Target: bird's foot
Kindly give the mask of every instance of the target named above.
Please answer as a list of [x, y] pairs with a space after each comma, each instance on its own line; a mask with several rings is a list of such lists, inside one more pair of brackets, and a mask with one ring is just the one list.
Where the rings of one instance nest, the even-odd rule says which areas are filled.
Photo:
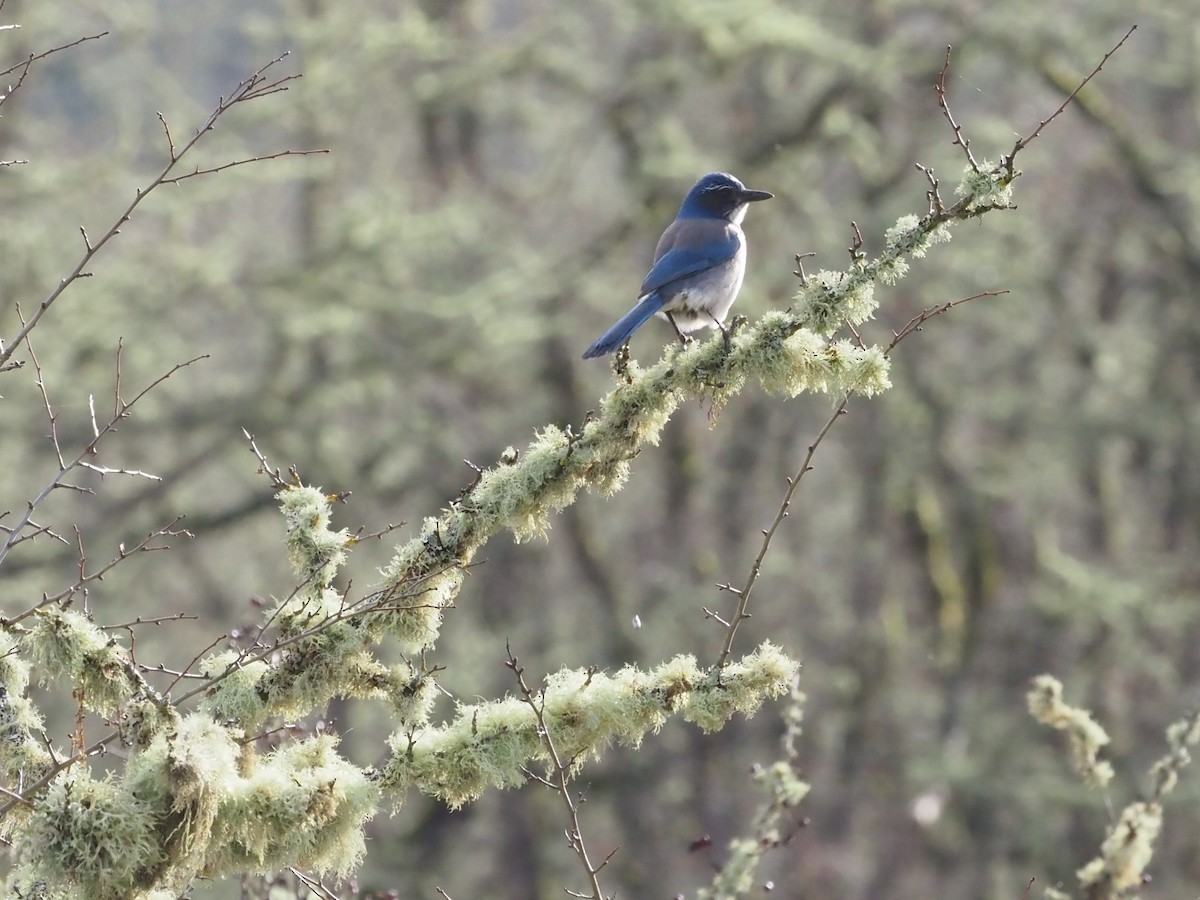
[[668, 321], [671, 325], [680, 341], [681, 345], [685, 348], [692, 343], [694, 339], [687, 335], [681, 330], [676, 322], [674, 317], [670, 311], [665, 313]]
[[736, 330], [748, 321], [744, 315], [739, 315], [734, 317], [729, 327], [710, 313], [710, 317], [713, 321], [715, 327], [721, 332], [726, 356], [731, 352], [731, 339]]

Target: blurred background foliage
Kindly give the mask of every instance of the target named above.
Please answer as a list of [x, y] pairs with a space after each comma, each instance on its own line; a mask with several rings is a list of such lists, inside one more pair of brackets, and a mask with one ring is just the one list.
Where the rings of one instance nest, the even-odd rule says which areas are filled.
[[[7, 62], [97, 30], [111, 34], [38, 64], [0, 122], [0, 157], [30, 160], [0, 171], [0, 330], [44, 297], [82, 251], [78, 228], [103, 229], [164, 160], [161, 110], [179, 141], [204, 119], [218, 95], [284, 49], [303, 78], [287, 93], [234, 111], [193, 162], [206, 166], [287, 147], [330, 147], [332, 154], [243, 167], [159, 191], [33, 333], [66, 444], [88, 441], [88, 394], [110, 407], [117, 339], [126, 395], [188, 357], [211, 357], [169, 379], [105, 447], [101, 461], [159, 473], [162, 483], [107, 478], [94, 496], [58, 495], [43, 518], [63, 530], [77, 523], [90, 559], [101, 560], [183, 512], [194, 539], [123, 565], [90, 593], [99, 622], [186, 612], [199, 618], [138, 633], [139, 660], [180, 665], [215, 636], [258, 618], [252, 599], [290, 590], [279, 517], [239, 429], [251, 430], [268, 456], [328, 490], [352, 490], [343, 524], [373, 528], [434, 513], [472, 477], [461, 459], [487, 465], [543, 423], [578, 423], [612, 382], [607, 366], [578, 356], [632, 301], [658, 234], [697, 175], [722, 168], [777, 196], [749, 215], [750, 268], [737, 310], [752, 317], [790, 302], [794, 252], [816, 251], [812, 267], [843, 268], [853, 218], [874, 250], [899, 214], [925, 211], [923, 162], [954, 184], [962, 165], [932, 91], [947, 43], [956, 47], [949, 96], [978, 156], [994, 158], [1038, 124], [1132, 23], [1130, 5], [1110, 0], [1053, 4], [1013, 0], [595, 0], [282, 0], [68, 4], [8, 0], [0, 49]], [[767, 860], [778, 897], [1020, 897], [1030, 877], [1073, 885], [1073, 871], [1094, 854], [1108, 819], [1102, 798], [1079, 787], [1056, 740], [1024, 713], [1027, 679], [1048, 670], [1112, 732], [1118, 808], [1163, 749], [1162, 728], [1200, 701], [1200, 453], [1200, 231], [1197, 224], [1200, 39], [1189, 4], [1150, 0], [1137, 5], [1138, 33], [1073, 107], [1024, 155], [1017, 210], [960, 230], [884, 300], [868, 338], [883, 339], [922, 308], [990, 288], [1012, 291], [937, 319], [896, 354], [891, 392], [853, 405], [822, 449], [772, 556], [739, 646], [769, 637], [803, 660], [807, 826]], [[712, 584], [744, 576], [790, 474], [833, 407], [826, 396], [783, 402], [747, 392], [710, 429], [705, 408], [685, 407], [614, 499], [587, 496], [557, 519], [546, 543], [493, 542], [449, 617], [438, 652], [447, 690], [468, 701], [509, 691], [505, 639], [532, 672], [634, 660], [649, 666], [683, 650], [714, 659], [721, 636], [700, 609], [722, 603]], [[781, 723], [768, 712], [709, 737], [676, 723], [638, 751], [615, 751], [586, 770], [585, 825], [594, 854], [622, 847], [604, 876], [621, 897], [668, 897], [701, 886], [755, 809], [748, 767], [775, 758]], [[534, 788], [492, 796], [453, 815], [419, 796], [375, 823], [362, 885], [413, 897], [552, 896], [578, 881], [555, 796]], [[0, 383], [0, 509], [19, 508], [55, 470], [31, 369]], [[1147, 897], [1195, 897], [1200, 879], [1198, 790], [1186, 782], [1170, 803]], [[11, 557], [3, 572], [3, 611], [22, 609], [75, 579], [75, 552], [45, 541]], [[330, 711], [351, 759], [375, 761], [388, 726], [383, 709], [357, 704]], [[389, 554], [391, 538], [357, 547], [354, 579], [365, 589]], [[635, 356], [655, 359], [670, 330], [654, 322], [633, 339]]]

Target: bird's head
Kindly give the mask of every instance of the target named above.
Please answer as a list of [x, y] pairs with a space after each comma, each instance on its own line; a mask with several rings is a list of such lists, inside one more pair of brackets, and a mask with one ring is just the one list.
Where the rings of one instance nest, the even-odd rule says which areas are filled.
[[738, 225], [743, 220], [749, 203], [773, 198], [770, 192], [749, 189], [737, 178], [726, 173], [714, 172], [704, 176], [689, 190], [679, 211], [679, 218], [724, 218]]

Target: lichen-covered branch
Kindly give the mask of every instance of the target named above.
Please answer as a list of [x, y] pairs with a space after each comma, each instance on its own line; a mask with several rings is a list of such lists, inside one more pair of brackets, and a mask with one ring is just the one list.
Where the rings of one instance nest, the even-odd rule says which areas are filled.
[[[754, 653], [727, 667], [721, 675], [700, 668], [693, 656], [680, 656], [647, 672], [629, 664], [614, 674], [566, 669], [548, 677], [539, 699], [546, 728], [551, 731], [560, 756], [573, 760], [573, 771], [614, 743], [636, 748], [648, 734], [657, 732], [673, 715], [711, 732], [718, 729], [735, 714], [753, 715], [765, 700], [786, 693], [798, 666], [771, 643], [764, 643]], [[456, 808], [479, 797], [487, 787], [507, 788], [526, 782], [526, 768], [548, 762], [547, 750], [538, 731], [538, 719], [525, 701], [515, 697], [497, 701], [460, 706], [454, 719], [446, 725], [398, 731], [391, 740], [393, 753], [380, 774], [381, 788], [398, 799], [414, 788]]]
[[[1084, 896], [1090, 900], [1121, 900], [1135, 896], [1148, 877], [1146, 871], [1153, 857], [1154, 843], [1163, 826], [1162, 798], [1174, 789], [1181, 769], [1191, 762], [1188, 748], [1200, 743], [1200, 710], [1170, 725], [1165, 732], [1169, 751], [1151, 766], [1148, 774], [1151, 785], [1150, 797], [1128, 804], [1107, 831], [1098, 855], [1078, 870], [1076, 875]], [[1037, 721], [1068, 733], [1070, 738], [1072, 762], [1084, 781], [1091, 787], [1104, 788], [1113, 778], [1113, 770], [1109, 763], [1097, 760], [1098, 751], [1110, 741], [1107, 734], [1087, 711], [1066, 704], [1062, 699], [1062, 684], [1051, 675], [1041, 675], [1035, 678], [1027, 697], [1029, 710]], [[1046, 890], [1047, 900], [1069, 900], [1069, 894], [1055, 888]]]

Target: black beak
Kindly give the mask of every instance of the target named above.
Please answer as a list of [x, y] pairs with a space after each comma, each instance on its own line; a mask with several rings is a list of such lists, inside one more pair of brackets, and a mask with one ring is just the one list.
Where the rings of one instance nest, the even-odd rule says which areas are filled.
[[773, 194], [765, 191], [749, 189], [744, 189], [741, 195], [742, 202], [755, 202], [773, 198]]

